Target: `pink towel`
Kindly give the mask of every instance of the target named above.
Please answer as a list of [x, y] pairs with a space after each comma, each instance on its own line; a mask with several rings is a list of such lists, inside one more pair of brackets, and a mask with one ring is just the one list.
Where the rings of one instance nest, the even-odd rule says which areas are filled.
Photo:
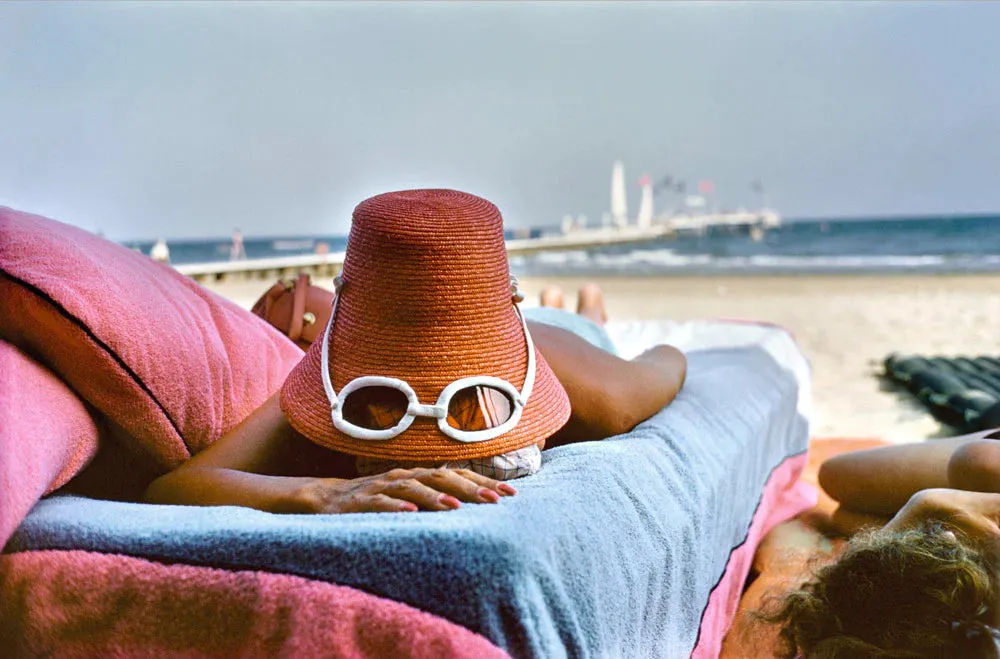
[[692, 659], [706, 659], [719, 656], [725, 636], [733, 622], [747, 578], [751, 569], [755, 552], [763, 537], [778, 524], [785, 521], [806, 510], [815, 504], [817, 496], [816, 488], [799, 480], [808, 462], [808, 455], [802, 454], [787, 459], [772, 473], [766, 484], [746, 538], [742, 545], [732, 551], [722, 578], [710, 596], [709, 602], [704, 612], [697, 645], [691, 655]]
[[35, 551], [0, 556], [0, 648], [13, 657], [246, 657], [378, 657], [444, 659], [505, 659], [508, 655], [482, 637], [448, 621], [399, 603], [349, 588], [286, 575], [247, 571], [232, 572], [213, 568], [158, 564], [130, 557], [75, 551]]
[[171, 268], [136, 252], [79, 229], [52, 220], [0, 207], [0, 297], [4, 302], [4, 313], [0, 315], [0, 337], [36, 356], [87, 402], [120, 427], [131, 441], [129, 447], [155, 472], [166, 472], [211, 443], [242, 420], [281, 385], [287, 372], [301, 359], [302, 351], [261, 319], [210, 292]]
[[98, 429], [86, 407], [58, 378], [10, 344], [0, 341], [0, 549], [4, 545], [23, 518], [40, 497], [62, 486], [95, 455], [98, 445]]
[[[300, 349], [260, 319], [213, 294], [164, 265], [81, 230], [39, 217], [0, 207], [0, 337], [11, 343], [0, 343], [0, 542], [4, 543], [37, 499], [72, 478], [96, 453], [99, 431], [82, 399], [104, 415], [107, 427], [139, 457], [142, 469], [164, 472], [215, 441], [275, 392], [302, 354]], [[507, 655], [480, 636], [441, 618], [353, 589], [286, 575], [154, 563], [129, 557], [74, 551], [45, 551], [0, 555], [0, 648], [5, 656], [250, 657], [503, 657]], [[109, 442], [96, 460], [129, 463], [117, 442]], [[9, 344], [17, 345], [52, 370], [54, 375]]]

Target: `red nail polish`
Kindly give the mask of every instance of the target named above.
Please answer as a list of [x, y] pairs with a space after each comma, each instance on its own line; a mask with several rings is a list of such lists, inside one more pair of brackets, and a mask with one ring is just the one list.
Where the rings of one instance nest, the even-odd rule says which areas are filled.
[[494, 503], [500, 500], [500, 495], [496, 492], [492, 490], [485, 488], [481, 488], [476, 492], [480, 497]]
[[451, 508], [457, 508], [461, 506], [461, 502], [456, 498], [450, 495], [445, 495], [440, 496], [439, 501], [440, 503]]
[[414, 512], [418, 511], [418, 507], [412, 503], [403, 503], [400, 507], [402, 512]]
[[508, 495], [513, 495], [517, 493], [516, 489], [510, 485], [506, 483], [500, 483], [497, 488], [502, 492]]

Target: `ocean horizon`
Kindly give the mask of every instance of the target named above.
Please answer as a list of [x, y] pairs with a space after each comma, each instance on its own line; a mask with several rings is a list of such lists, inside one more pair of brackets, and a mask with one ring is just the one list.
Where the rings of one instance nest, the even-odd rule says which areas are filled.
[[[769, 230], [756, 242], [748, 233], [715, 231], [704, 235], [683, 235], [635, 245], [598, 246], [586, 249], [554, 250], [510, 257], [511, 270], [522, 275], [596, 275], [723, 274], [860, 273], [951, 273], [1000, 272], [1000, 215], [949, 216], [785, 220], [781, 227]], [[259, 237], [244, 235], [244, 248], [248, 259], [313, 254], [322, 243], [332, 253], [346, 248], [346, 235], [294, 235]], [[231, 238], [168, 240], [172, 264], [208, 263], [229, 260]], [[148, 254], [155, 241], [121, 241], [125, 245]], [[558, 232], [557, 226], [531, 229], [531, 236]], [[529, 230], [509, 230], [508, 237], [525, 237]]]

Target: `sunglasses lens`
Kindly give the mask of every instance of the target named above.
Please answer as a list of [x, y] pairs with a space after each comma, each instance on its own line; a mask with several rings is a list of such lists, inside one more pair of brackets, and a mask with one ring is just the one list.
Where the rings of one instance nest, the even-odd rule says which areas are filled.
[[371, 386], [361, 388], [349, 394], [344, 401], [342, 414], [345, 420], [355, 426], [371, 430], [384, 430], [393, 428], [405, 417], [408, 407], [408, 400], [406, 395], [400, 390], [390, 387]]
[[507, 393], [493, 387], [480, 385], [461, 389], [452, 396], [449, 404], [447, 422], [452, 428], [468, 432], [481, 431], [493, 428], [503, 424], [512, 417], [515, 407], [514, 402]]

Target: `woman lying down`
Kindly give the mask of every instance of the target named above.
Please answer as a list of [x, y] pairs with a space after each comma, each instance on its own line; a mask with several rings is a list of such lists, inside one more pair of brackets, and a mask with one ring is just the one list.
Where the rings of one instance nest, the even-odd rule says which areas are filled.
[[149, 502], [195, 505], [240, 505], [278, 513], [409, 512], [451, 510], [465, 503], [494, 503], [517, 492], [507, 481], [539, 471], [544, 447], [623, 434], [673, 401], [684, 381], [687, 360], [675, 347], [656, 346], [631, 361], [617, 357], [603, 328], [604, 310], [599, 288], [584, 288], [578, 315], [548, 307], [521, 313], [521, 296], [509, 274], [501, 215], [494, 205], [470, 194], [445, 190], [416, 190], [379, 195], [362, 203], [356, 209], [329, 322], [277, 393], [219, 441], [151, 484], [145, 494]]
[[817, 570], [814, 579], [764, 612], [765, 619], [780, 624], [787, 657], [819, 658], [856, 657], [971, 659], [1000, 656], [1000, 451], [1000, 429], [918, 444], [895, 445], [839, 455], [823, 463], [818, 474], [821, 486], [841, 504], [841, 511], [876, 516], [886, 521], [881, 529], [862, 531], [852, 538], [836, 561]]

